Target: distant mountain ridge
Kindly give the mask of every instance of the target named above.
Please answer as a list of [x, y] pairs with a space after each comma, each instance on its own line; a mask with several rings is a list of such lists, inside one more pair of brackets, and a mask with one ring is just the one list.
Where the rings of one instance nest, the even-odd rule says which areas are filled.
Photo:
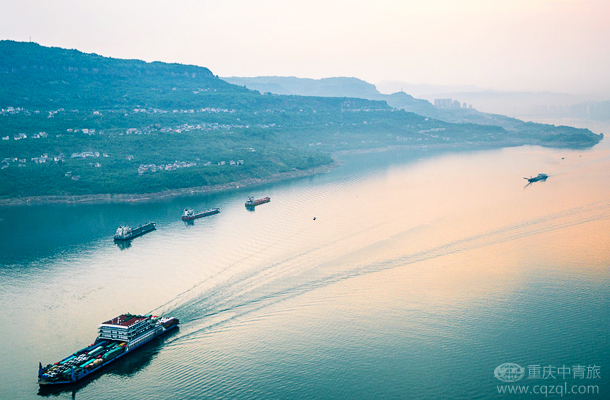
[[289, 95], [333, 97], [350, 97], [382, 101], [386, 101], [389, 105], [422, 115], [429, 116], [434, 113], [434, 107], [428, 101], [415, 98], [403, 92], [395, 93], [391, 95], [381, 94], [374, 85], [357, 78], [347, 77], [340, 77], [317, 79], [290, 77], [266, 76], [264, 77], [223, 77], [222, 79], [230, 83], [244, 86], [252, 90], [256, 90], [262, 93], [269, 93]]
[[356, 78], [342, 77], [315, 79], [291, 77], [281, 77], [269, 76], [267, 77], [245, 78], [236, 77], [222, 78], [223, 80], [236, 85], [242, 85], [254, 90], [264, 93], [270, 92], [275, 94], [309, 96], [336, 97], [352, 97], [378, 100], [382, 99], [375, 86], [371, 84]]
[[471, 85], [447, 85], [413, 84], [396, 81], [385, 81], [377, 84], [377, 88], [384, 93], [391, 93], [399, 89], [407, 92], [418, 98], [430, 101], [441, 98], [450, 98], [473, 105], [477, 110], [489, 113], [499, 114], [521, 118], [573, 118], [585, 120], [604, 121], [610, 121], [610, 94], [601, 94], [577, 95], [558, 92], [548, 92], [504, 91], [484, 89]]
[[[247, 78], [239, 77], [221, 78], [228, 82], [243, 85], [250, 89], [265, 92], [300, 95], [314, 92], [321, 96], [340, 97], [348, 96], [372, 100], [386, 101], [392, 107], [447, 122], [456, 123], [467, 123], [500, 126], [511, 131], [535, 130], [546, 129], [541, 125], [536, 125], [503, 115], [497, 114], [485, 113], [469, 107], [445, 108], [437, 108], [427, 100], [416, 98], [402, 91], [391, 94], [381, 94], [374, 85], [356, 78], [327, 78], [318, 80], [292, 77], [276, 77], [259, 77]], [[601, 102], [593, 105], [589, 104], [571, 106], [571, 115], [584, 115], [583, 109], [588, 111], [587, 117], [593, 115], [603, 119], [604, 112], [610, 116], [608, 106], [609, 102]], [[460, 98], [473, 99], [485, 97], [494, 98], [494, 94], [484, 91], [472, 86], [458, 87], [463, 90], [469, 90]], [[421, 90], [432, 90], [436, 88], [448, 89], [431, 85], [405, 85], [405, 87], [415, 87]], [[566, 99], [564, 94], [551, 93], [537, 95], [555, 99]], [[513, 96], [519, 98], [525, 94], [502, 92], [502, 97]], [[440, 93], [439, 97], [452, 95]]]

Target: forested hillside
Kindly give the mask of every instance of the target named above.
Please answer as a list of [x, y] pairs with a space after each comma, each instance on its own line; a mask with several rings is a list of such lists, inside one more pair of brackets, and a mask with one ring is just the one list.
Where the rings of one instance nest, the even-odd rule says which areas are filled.
[[264, 94], [225, 82], [205, 67], [115, 59], [65, 49], [44, 47], [34, 43], [0, 41], [0, 198], [55, 195], [74, 195], [108, 193], [151, 193], [165, 190], [216, 185], [256, 178], [266, 179], [280, 173], [289, 173], [332, 164], [331, 152], [339, 150], [380, 148], [401, 145], [407, 146], [470, 144], [496, 147], [526, 143], [545, 143], [560, 138], [553, 144], [587, 146], [597, 142], [599, 137], [586, 130], [566, 132], [574, 141], [570, 143], [559, 136], [533, 137], [499, 127], [448, 123], [390, 107], [386, 102], [352, 98], [312, 97]]

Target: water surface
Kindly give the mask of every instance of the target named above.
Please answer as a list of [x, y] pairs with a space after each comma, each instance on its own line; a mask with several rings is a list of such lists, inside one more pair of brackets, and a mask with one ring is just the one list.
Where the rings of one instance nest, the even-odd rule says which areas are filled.
[[[584, 382], [599, 385], [599, 399], [609, 395], [610, 249], [610, 146], [607, 140], [588, 150], [549, 149], [533, 146], [483, 151], [444, 153], [418, 149], [342, 157], [343, 165], [328, 174], [210, 195], [139, 204], [22, 207], [0, 209], [0, 305], [3, 327], [0, 331], [0, 394], [9, 399], [39, 399], [36, 377], [38, 361], [53, 362], [93, 341], [98, 323], [123, 312], [173, 314], [183, 321], [179, 330], [116, 363], [107, 372], [71, 390], [51, 394], [56, 398], [229, 398], [233, 399], [336, 398], [512, 398], [498, 394], [494, 369], [502, 363], [600, 366], [601, 378]], [[158, 230], [134, 240], [127, 249], [113, 244], [112, 235], [119, 223], [135, 224], [156, 221]], [[200, 210], [219, 206], [222, 213], [185, 225], [179, 218], [184, 207]], [[271, 197], [271, 202], [248, 212], [243, 203], [249, 194]], [[549, 180], [530, 185], [522, 178], [547, 172]], [[537, 384], [561, 384], [575, 381], [558, 379]]]

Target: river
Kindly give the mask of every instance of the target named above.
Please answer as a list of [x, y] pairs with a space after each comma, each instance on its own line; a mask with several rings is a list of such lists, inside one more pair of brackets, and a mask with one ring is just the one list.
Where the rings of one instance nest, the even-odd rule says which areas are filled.
[[[58, 398], [103, 399], [131, 398], [138, 399], [345, 399], [362, 398], [465, 399], [516, 398], [520, 396], [500, 393], [503, 386], [525, 385], [559, 399], [558, 388], [598, 391], [568, 395], [574, 398], [608, 398], [610, 392], [610, 144], [607, 138], [591, 149], [573, 150], [526, 146], [496, 150], [440, 152], [430, 148], [341, 156], [342, 165], [327, 174], [213, 194], [136, 204], [82, 205], [53, 205], [0, 208], [0, 311], [0, 397], [10, 399]], [[177, 331], [134, 352], [79, 386], [49, 393], [38, 391], [37, 364], [54, 362], [94, 341], [98, 324], [124, 312], [174, 315], [182, 321]], [[113, 244], [112, 235], [120, 223], [135, 225], [155, 220], [158, 230], [135, 239], [127, 249]], [[498, 366], [512, 362], [526, 369], [522, 380], [506, 383], [493, 376]], [[186, 224], [179, 219], [185, 206], [198, 210], [219, 207], [222, 213]], [[248, 195], [272, 199], [250, 212], [243, 205]], [[523, 177], [546, 173], [549, 179], [528, 185]], [[595, 125], [593, 131], [610, 133], [608, 126]]]

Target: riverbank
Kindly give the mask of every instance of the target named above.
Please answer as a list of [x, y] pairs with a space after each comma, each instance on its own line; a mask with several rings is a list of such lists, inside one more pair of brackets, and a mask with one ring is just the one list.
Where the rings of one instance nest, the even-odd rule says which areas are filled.
[[327, 165], [305, 170], [296, 170], [288, 172], [276, 174], [266, 178], [250, 178], [225, 184], [185, 188], [168, 190], [154, 193], [132, 194], [102, 194], [80, 195], [32, 196], [28, 197], [0, 199], [0, 207], [25, 206], [31, 205], [54, 204], [98, 204], [121, 203], [131, 203], [153, 201], [176, 197], [197, 195], [225, 191], [285, 180], [304, 177], [329, 172], [340, 164], [336, 162], [331, 165]]
[[50, 204], [95, 204], [128, 203], [155, 201], [176, 197], [197, 195], [231, 190], [268, 183], [326, 173], [341, 165], [340, 157], [344, 155], [373, 153], [390, 151], [402, 149], [419, 149], [423, 151], [456, 151], [471, 150], [475, 151], [520, 146], [525, 145], [520, 141], [506, 139], [501, 141], [483, 142], [440, 143], [424, 145], [394, 145], [382, 147], [343, 150], [333, 152], [332, 157], [334, 161], [332, 165], [326, 165], [305, 170], [296, 170], [272, 175], [266, 178], [250, 178], [225, 184], [175, 189], [152, 193], [134, 194], [123, 193], [115, 194], [67, 195], [36, 196], [0, 199], [0, 207], [20, 206]]
[[97, 204], [130, 203], [156, 201], [174, 197], [191, 196], [231, 190], [268, 183], [326, 173], [341, 165], [340, 157], [344, 155], [383, 152], [401, 149], [409, 149], [459, 151], [468, 148], [475, 150], [480, 150], [492, 148], [517, 146], [516, 143], [503, 142], [499, 145], [497, 141], [492, 144], [484, 143], [450, 143], [423, 145], [397, 145], [382, 147], [344, 150], [332, 152], [333, 164], [304, 170], [295, 170], [283, 173], [275, 174], [266, 178], [250, 178], [224, 184], [174, 189], [158, 192], [137, 194], [121, 193], [114, 194], [62, 195], [34, 196], [0, 199], [0, 207], [7, 207], [52, 204]]

